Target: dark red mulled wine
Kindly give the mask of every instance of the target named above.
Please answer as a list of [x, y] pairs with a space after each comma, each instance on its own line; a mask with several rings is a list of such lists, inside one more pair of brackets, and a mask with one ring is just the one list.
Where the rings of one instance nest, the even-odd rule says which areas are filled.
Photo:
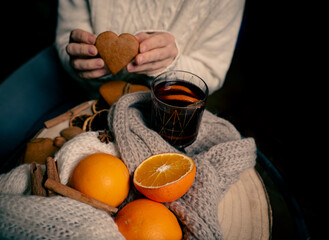
[[172, 145], [178, 148], [183, 148], [194, 142], [197, 136], [198, 131], [201, 119], [205, 106], [208, 93], [208, 88], [202, 80], [202, 82], [206, 88], [202, 89], [192, 82], [178, 79], [173, 80], [157, 81], [153, 82], [152, 89], [152, 100], [153, 104], [152, 115], [152, 121], [153, 129], [159, 133], [162, 137]]
[[206, 94], [199, 88], [191, 83], [190, 82], [177, 80], [178, 81], [163, 82], [156, 86], [153, 91], [156, 97], [160, 100], [167, 104], [179, 107], [186, 107], [197, 102], [206, 98]]

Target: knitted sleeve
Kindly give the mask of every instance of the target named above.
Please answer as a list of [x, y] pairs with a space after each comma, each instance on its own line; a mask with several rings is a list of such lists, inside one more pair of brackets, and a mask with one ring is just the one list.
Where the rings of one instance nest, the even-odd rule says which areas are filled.
[[66, 1], [68, 0], [59, 0], [58, 5], [58, 10], [57, 23], [55, 44], [60, 60], [65, 70], [76, 80], [81, 81], [77, 76], [74, 71], [71, 67], [69, 63], [70, 58], [66, 51], [66, 47], [69, 42], [70, 34], [73, 29], [82, 29], [89, 32], [93, 33], [93, 29], [92, 29], [88, 1], [74, 0]]
[[179, 42], [179, 57], [172, 68], [184, 70], [198, 73], [199, 76], [205, 80], [209, 88], [210, 94], [221, 87], [223, 83], [232, 59], [241, 23], [244, 5], [245, 0], [232, 0], [228, 1], [218, 1], [218, 6], [214, 6], [212, 10], [208, 13], [209, 15], [200, 27], [200, 29], [195, 29], [194, 31], [197, 36], [184, 42]]
[[[233, 55], [242, 17], [245, 0], [216, 0], [194, 1], [174, 1], [166, 0], [163, 6], [167, 6], [165, 13], [162, 13], [162, 8], [157, 7], [157, 4], [150, 4], [151, 1], [138, 2], [125, 0], [119, 1], [111, 1], [99, 0], [97, 1], [59, 0], [58, 19], [56, 38], [56, 45], [60, 58], [65, 69], [83, 86], [87, 84], [94, 84], [99, 87], [99, 81], [95, 79], [92, 81], [85, 81], [77, 77], [73, 70], [69, 64], [69, 57], [65, 49], [69, 40], [70, 32], [74, 29], [79, 28], [97, 34], [107, 29], [110, 29], [118, 33], [127, 32], [133, 33], [147, 29], [154, 29], [154, 31], [167, 31], [175, 36], [178, 49], [178, 55], [172, 64], [165, 69], [167, 70], [183, 70], [195, 73], [205, 80], [210, 90], [210, 94], [221, 87], [223, 83]], [[166, 11], [169, 11], [171, 18], [166, 15]], [[89, 90], [95, 86], [87, 86]]]

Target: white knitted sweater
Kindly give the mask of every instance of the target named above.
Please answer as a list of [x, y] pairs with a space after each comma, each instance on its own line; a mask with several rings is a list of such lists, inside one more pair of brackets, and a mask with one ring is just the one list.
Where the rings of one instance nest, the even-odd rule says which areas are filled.
[[[195, 160], [196, 168], [196, 177], [192, 186], [184, 196], [177, 200], [165, 205], [173, 211], [182, 224], [185, 239], [222, 239], [217, 213], [218, 203], [232, 184], [238, 180], [241, 172], [254, 166], [256, 157], [255, 152], [256, 148], [254, 140], [250, 138], [242, 139], [236, 129], [228, 122], [205, 111], [202, 120], [197, 140], [186, 149], [186, 154]], [[0, 239], [35, 239], [39, 238], [48, 239], [123, 239], [122, 235], [118, 232], [117, 227], [110, 215], [85, 204], [61, 196], [49, 197], [30, 196], [30, 186], [29, 165], [21, 165], [8, 173], [0, 175]], [[115, 137], [115, 143], [104, 144], [99, 141], [97, 132], [91, 132], [83, 133], [64, 144], [55, 157], [59, 164], [60, 179], [63, 184], [67, 184], [70, 174], [76, 165], [83, 157], [96, 152], [103, 152], [115, 155], [122, 159], [132, 175], [135, 168], [145, 159], [154, 154], [166, 152], [177, 152], [177, 150], [167, 143], [155, 132], [148, 128], [147, 115], [149, 111], [150, 92], [139, 93], [124, 95], [109, 112], [109, 126]], [[141, 197], [132, 186], [131, 191], [122, 206], [136, 198]]]
[[[241, 21], [245, 0], [162, 0], [158, 1], [150, 0], [138, 0], [134, 1], [128, 0], [59, 0], [58, 20], [56, 41], [56, 45], [61, 60], [65, 68], [83, 85], [93, 86], [96, 90], [103, 81], [99, 79], [85, 81], [77, 78], [69, 64], [69, 57], [65, 49], [69, 41], [70, 32], [74, 29], [79, 28], [95, 34], [110, 30], [118, 34], [125, 33], [134, 34], [141, 31], [166, 31], [174, 34], [180, 54], [168, 69], [176, 69], [189, 71], [198, 75], [206, 81], [211, 93], [222, 86], [227, 71], [229, 67], [234, 50]], [[110, 79], [124, 79], [127, 72], [114, 76], [110, 76]]]

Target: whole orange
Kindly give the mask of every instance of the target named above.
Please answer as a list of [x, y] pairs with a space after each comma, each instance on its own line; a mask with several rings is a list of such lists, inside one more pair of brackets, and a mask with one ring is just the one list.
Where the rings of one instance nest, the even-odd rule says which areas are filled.
[[128, 194], [129, 190], [129, 173], [127, 168], [123, 162], [118, 158], [112, 155], [103, 153], [96, 153], [87, 156], [80, 161], [74, 169], [70, 177], [69, 183], [72, 187], [81, 192], [100, 201], [115, 207], [119, 206], [124, 201]]
[[193, 160], [189, 157], [183, 154], [173, 153], [163, 153], [161, 154], [153, 155], [142, 162], [136, 169], [134, 173], [133, 182], [137, 190], [150, 199], [160, 202], [171, 202], [183, 196], [190, 188], [194, 180], [196, 172], [196, 168]]
[[159, 240], [166, 239], [175, 240], [182, 239], [182, 231], [175, 215], [166, 207], [161, 203], [156, 202], [148, 199], [139, 199], [129, 203], [123, 208], [119, 211], [115, 218], [115, 221], [118, 226], [119, 231], [122, 233], [127, 240], [132, 240], [136, 239], [140, 240], [144, 240], [148, 239], [152, 240], [156, 239]]

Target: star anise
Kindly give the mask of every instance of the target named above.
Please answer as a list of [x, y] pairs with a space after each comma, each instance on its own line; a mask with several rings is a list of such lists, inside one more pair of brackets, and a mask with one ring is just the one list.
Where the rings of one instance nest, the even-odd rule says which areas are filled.
[[112, 142], [113, 142], [114, 139], [112, 135], [108, 130], [104, 129], [104, 131], [100, 131], [98, 132], [99, 134], [98, 139], [103, 143], [109, 144], [107, 143]]

